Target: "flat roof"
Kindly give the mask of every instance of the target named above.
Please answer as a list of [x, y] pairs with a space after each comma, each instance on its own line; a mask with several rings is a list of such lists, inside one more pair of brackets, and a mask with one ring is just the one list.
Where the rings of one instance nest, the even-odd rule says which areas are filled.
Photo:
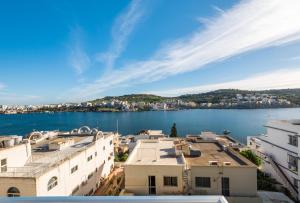
[[[42, 174], [48, 170], [52, 168], [57, 166], [57, 164], [61, 163], [70, 158], [74, 156], [78, 153], [85, 150], [89, 147], [94, 143], [93, 138], [94, 140], [94, 135], [73, 135], [69, 134], [67, 135], [59, 135], [52, 139], [48, 140], [44, 140], [36, 144], [31, 145], [31, 161], [27, 163], [22, 167], [8, 168], [7, 172], [0, 173], [0, 177], [36, 177]], [[68, 140], [73, 138], [74, 143], [61, 150], [49, 150], [48, 145], [50, 143], [57, 140], [63, 141], [64, 140]], [[109, 136], [114, 134], [104, 133], [104, 139]]]
[[174, 140], [172, 139], [160, 139], [158, 140], [139, 140], [136, 147], [134, 149], [131, 154], [126, 163], [128, 165], [183, 165], [184, 161], [182, 156], [176, 156], [175, 151], [174, 144]]
[[[222, 146], [217, 142], [199, 142], [197, 143], [191, 143], [191, 147], [195, 150], [199, 150], [201, 153], [201, 155], [196, 157], [186, 156], [185, 155], [185, 159], [188, 165], [193, 166], [211, 166], [210, 163], [212, 161], [216, 161], [218, 162], [218, 166], [222, 165], [229, 166], [254, 166], [250, 162], [246, 160], [236, 153], [227, 150], [223, 150]], [[228, 162], [231, 164], [229, 165], [225, 165], [224, 162]]]

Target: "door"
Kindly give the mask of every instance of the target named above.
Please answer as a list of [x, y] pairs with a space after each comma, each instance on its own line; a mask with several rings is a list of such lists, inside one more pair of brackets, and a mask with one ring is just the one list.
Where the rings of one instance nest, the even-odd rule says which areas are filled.
[[156, 193], [156, 185], [155, 176], [148, 176], [148, 187], [149, 195], [155, 195]]
[[229, 178], [227, 177], [222, 177], [222, 195], [226, 196], [230, 196], [230, 189]]

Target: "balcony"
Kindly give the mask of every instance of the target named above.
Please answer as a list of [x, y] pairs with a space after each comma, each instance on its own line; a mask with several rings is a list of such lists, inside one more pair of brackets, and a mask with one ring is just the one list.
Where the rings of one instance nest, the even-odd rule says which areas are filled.
[[111, 202], [116, 203], [155, 203], [171, 203], [169, 202], [176, 203], [228, 203], [226, 199], [222, 196], [92, 196], [88, 197], [78, 196], [72, 196], [68, 197], [27, 197], [9, 198], [5, 197], [0, 199], [0, 203], [18, 203], [16, 202], [37, 203], [43, 202], [52, 203], [58, 203], [65, 202], [69, 203], [88, 202], [107, 203]]

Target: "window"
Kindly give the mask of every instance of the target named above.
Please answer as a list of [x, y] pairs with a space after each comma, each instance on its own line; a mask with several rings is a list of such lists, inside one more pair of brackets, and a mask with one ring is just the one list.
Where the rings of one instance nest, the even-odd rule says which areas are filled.
[[110, 145], [112, 145], [113, 141], [111, 139], [110, 141]]
[[93, 156], [91, 155], [87, 158], [87, 162], [88, 161], [92, 160]]
[[73, 167], [71, 169], [71, 174], [78, 170], [78, 165], [77, 165]]
[[298, 171], [298, 158], [292, 155], [288, 155], [288, 168], [293, 171]]
[[164, 186], [178, 186], [177, 183], [177, 177], [174, 177], [164, 176]]
[[57, 178], [58, 177], [52, 177], [48, 182], [48, 191], [49, 191], [56, 186], [57, 186], [58, 183]]
[[294, 146], [298, 146], [298, 137], [295, 135], [288, 135], [289, 137], [289, 144]]
[[93, 172], [88, 175], [88, 179], [92, 178], [93, 174]]
[[95, 158], [97, 156], [97, 152], [95, 152]]
[[105, 150], [105, 146], [103, 146], [103, 150]]
[[298, 187], [298, 179], [294, 178], [293, 180], [293, 184], [297, 189]]
[[210, 188], [211, 186], [210, 177], [195, 177], [195, 186], [198, 187], [203, 187]]
[[20, 192], [18, 188], [14, 187], [10, 187], [7, 191], [7, 197], [20, 197]]
[[2, 172], [6, 172], [7, 170], [7, 159], [1, 159], [0, 166], [1, 167], [0, 170]]

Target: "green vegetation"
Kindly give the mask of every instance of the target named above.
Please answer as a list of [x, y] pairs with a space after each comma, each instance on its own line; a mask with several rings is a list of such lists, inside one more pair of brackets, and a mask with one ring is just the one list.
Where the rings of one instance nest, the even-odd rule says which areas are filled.
[[115, 156], [114, 161], [117, 162], [125, 162], [126, 161], [128, 157], [128, 153], [115, 153]]
[[268, 175], [264, 173], [259, 170], [257, 170], [257, 188], [258, 190], [271, 191], [278, 191], [278, 190], [275, 185], [279, 184], [276, 180], [272, 178]]
[[273, 90], [251, 91], [246, 90], [230, 89], [222, 89], [205, 93], [195, 94], [191, 94], [179, 96], [178, 98], [183, 100], [184, 101], [192, 101], [198, 103], [214, 103], [212, 104], [219, 103], [223, 98], [231, 99], [236, 97], [236, 94], [243, 94], [241, 95], [250, 94], [267, 94], [275, 96], [282, 99], [286, 99], [292, 102], [293, 104], [300, 105], [300, 88], [296, 89], [285, 89]]
[[130, 94], [132, 95], [114, 96], [108, 96], [101, 99], [93, 100], [92, 103], [95, 103], [105, 101], [110, 101], [114, 99], [116, 99], [122, 101], [128, 101], [129, 103], [138, 102], [152, 103], [157, 102], [163, 102], [170, 98], [158, 96], [157, 95], [145, 94]]
[[300, 88], [295, 89], [285, 89], [271, 90], [253, 91], [233, 89], [222, 89], [205, 93], [193, 94], [182, 95], [177, 97], [163, 97], [155, 95], [147, 94], [135, 94], [119, 96], [110, 96], [95, 100], [91, 101], [93, 103], [108, 101], [115, 99], [122, 101], [128, 101], [129, 103], [136, 102], [143, 102], [148, 103], [163, 102], [179, 100], [179, 99], [187, 102], [204, 103], [211, 103], [215, 104], [221, 102], [222, 99], [232, 99], [236, 97], [236, 94], [243, 94], [241, 95], [250, 94], [268, 94], [282, 99], [286, 99], [292, 102], [293, 104], [300, 105]]
[[246, 150], [241, 152], [240, 153], [240, 154], [249, 160], [253, 163], [258, 166], [260, 166], [262, 162], [261, 158], [256, 155], [250, 150]]
[[173, 126], [171, 128], [171, 132], [170, 137], [178, 137], [177, 133], [176, 124], [177, 123], [173, 123]]

